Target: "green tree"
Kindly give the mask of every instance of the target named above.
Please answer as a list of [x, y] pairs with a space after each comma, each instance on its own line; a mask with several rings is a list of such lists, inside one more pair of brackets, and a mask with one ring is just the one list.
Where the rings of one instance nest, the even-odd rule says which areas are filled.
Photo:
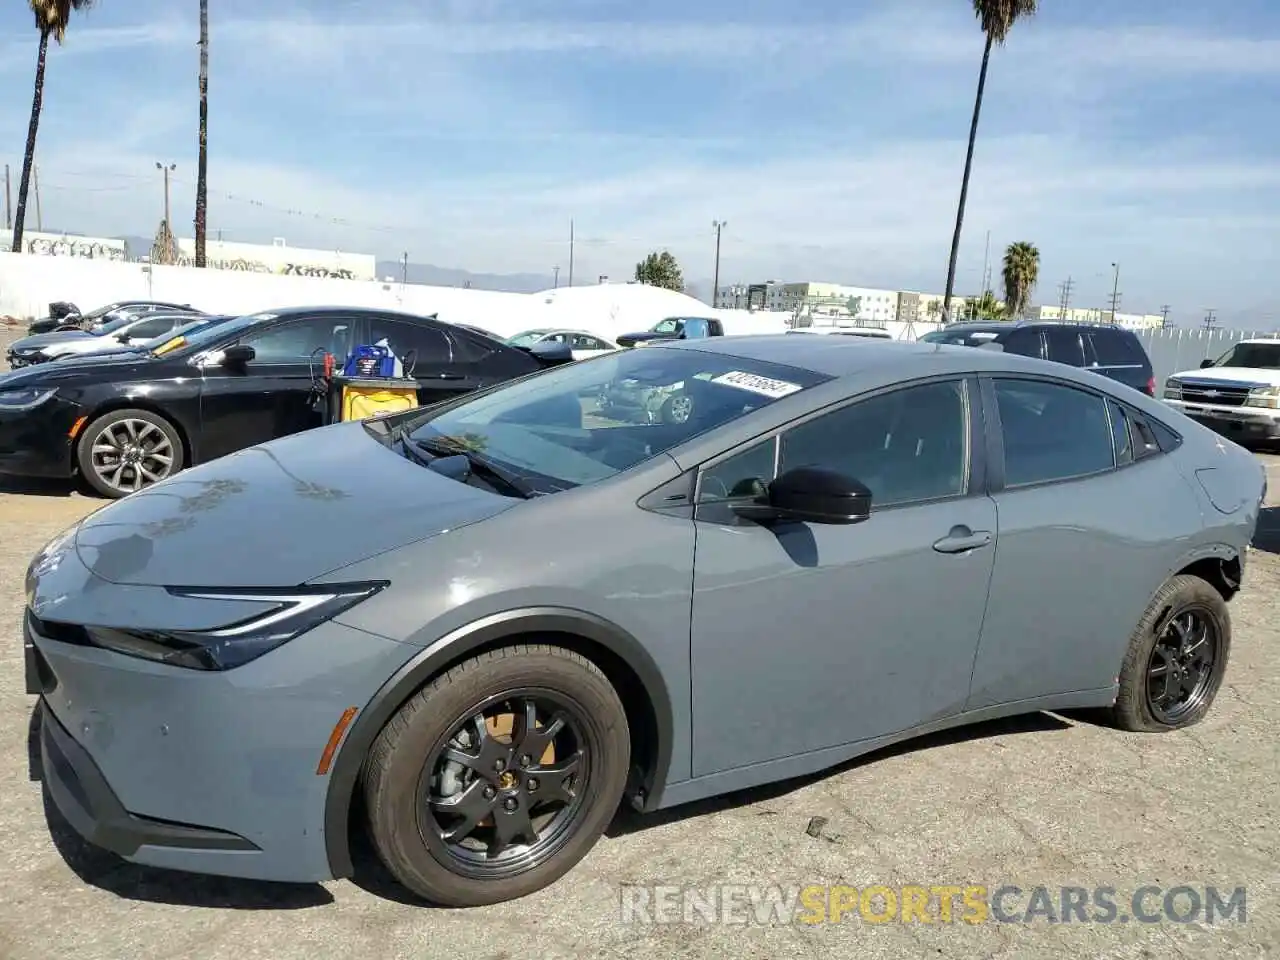
[[20, 252], [25, 220], [26, 205], [33, 166], [39, 121], [42, 109], [44, 84], [49, 38], [53, 37], [59, 44], [63, 42], [72, 11], [86, 9], [92, 5], [93, 0], [28, 0], [40, 36], [32, 105], [14, 220], [14, 229], [11, 250]]
[[208, 106], [208, 0], [199, 0], [200, 26], [199, 118], [198, 139], [198, 163], [194, 225], [195, 267], [206, 267], [207, 199], [207, 128]]
[[1029, 307], [1031, 295], [1038, 281], [1040, 255], [1038, 249], [1030, 242], [1017, 242], [1009, 245], [1004, 256], [1002, 273], [1007, 307], [1012, 319], [1021, 318]]
[[998, 300], [991, 290], [987, 290], [976, 300], [971, 301], [976, 318], [984, 320], [1000, 320], [1011, 319], [1006, 310], [1006, 305]]
[[846, 302], [845, 306], [850, 316], [856, 319], [861, 314], [862, 297], [858, 296], [851, 296]]
[[635, 270], [635, 279], [641, 283], [681, 292], [684, 288], [683, 275], [678, 263], [670, 251], [652, 252], [642, 261], [637, 264]]
[[949, 319], [964, 213], [971, 173], [973, 157], [990, 56], [994, 45], [1003, 45], [1014, 24], [1019, 20], [1035, 15], [1038, 0], [973, 0], [973, 8], [986, 37], [969, 137], [967, 152], [949, 262], [943, 309], [944, 320]]

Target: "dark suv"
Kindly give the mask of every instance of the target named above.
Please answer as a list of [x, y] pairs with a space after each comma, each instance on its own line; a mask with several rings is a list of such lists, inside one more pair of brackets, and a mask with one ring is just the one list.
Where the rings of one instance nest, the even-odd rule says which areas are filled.
[[957, 323], [921, 336], [920, 341], [980, 347], [992, 343], [997, 344], [1006, 352], [1049, 360], [1093, 371], [1154, 397], [1155, 389], [1153, 367], [1141, 343], [1132, 331], [1116, 326], [1096, 324], [1080, 324], [1049, 321], [1027, 321], [1009, 322], [990, 321]]

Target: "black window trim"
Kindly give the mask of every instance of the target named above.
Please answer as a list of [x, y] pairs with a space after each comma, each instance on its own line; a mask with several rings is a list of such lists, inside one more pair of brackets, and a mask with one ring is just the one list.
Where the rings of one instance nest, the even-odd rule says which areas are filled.
[[[872, 514], [959, 500], [986, 495], [989, 488], [989, 444], [978, 375], [970, 373], [949, 373], [900, 381], [837, 400], [748, 439], [697, 464], [693, 469], [695, 476], [692, 493], [693, 519], [720, 524], [735, 522], [736, 518], [724, 509], [724, 505], [740, 498], [700, 501], [705, 472], [737, 456], [748, 452], [765, 443], [774, 444], [773, 478], [780, 467], [782, 434], [816, 419], [837, 412], [851, 405], [907, 389], [939, 383], [959, 382], [967, 429], [965, 487], [961, 493], [925, 499], [908, 501], [877, 507], [873, 499]], [[705, 517], [701, 515], [702, 508], [713, 508], [717, 516]]]
[[[1140, 458], [1135, 456], [1126, 464], [1118, 464], [1111, 414], [1111, 403], [1119, 406], [1126, 416], [1157, 424], [1174, 436], [1174, 450], [1183, 443], [1183, 438], [1179, 432], [1168, 426], [1165, 422], [1106, 392], [1068, 379], [1045, 374], [1032, 374], [1008, 372], [985, 372], [979, 375], [983, 412], [987, 422], [986, 441], [987, 474], [989, 482], [988, 493], [993, 494], [1007, 490], [1018, 491], [1086, 480], [1147, 463], [1171, 452], [1160, 445], [1159, 451]], [[995, 388], [995, 380], [1017, 380], [1037, 382], [1074, 389], [1101, 399], [1107, 414], [1108, 436], [1112, 453], [1112, 465], [1108, 468], [1071, 476], [1009, 486], [1005, 481], [1005, 465], [1002, 427]]]

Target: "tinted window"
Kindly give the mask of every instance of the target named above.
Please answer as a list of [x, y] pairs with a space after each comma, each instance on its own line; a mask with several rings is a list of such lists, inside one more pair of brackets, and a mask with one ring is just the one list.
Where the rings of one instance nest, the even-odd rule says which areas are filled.
[[1123, 465], [1133, 461], [1133, 448], [1129, 421], [1123, 408], [1114, 402], [1109, 402], [1108, 407], [1114, 443], [1116, 464]]
[[1004, 443], [1006, 484], [1012, 486], [1052, 481], [1096, 473], [1114, 467], [1113, 438], [1104, 400], [1099, 396], [1077, 389], [1040, 381], [997, 379], [995, 385]]
[[883, 506], [958, 495], [964, 492], [967, 455], [964, 385], [958, 381], [906, 388], [855, 403], [791, 429], [782, 435], [779, 472], [803, 466], [820, 466], [859, 480], [871, 490], [874, 505]]
[[582, 350], [604, 350], [609, 349], [607, 344], [602, 341], [590, 336], [583, 334], [577, 334], [573, 336], [572, 348]]
[[178, 321], [170, 317], [160, 317], [144, 320], [129, 328], [127, 332], [131, 339], [147, 339], [161, 335], [170, 331], [177, 325]]
[[751, 498], [761, 492], [760, 484], [769, 482], [774, 476], [776, 441], [771, 438], [721, 462], [703, 472], [698, 493], [698, 502], [705, 502], [746, 497]]
[[1234, 345], [1214, 362], [1214, 366], [1224, 366], [1271, 369], [1280, 368], [1280, 343], [1241, 342]]
[[1140, 344], [1118, 331], [1091, 331], [1090, 336], [1098, 365], [1105, 366], [1143, 365], [1144, 359]]
[[1037, 330], [1029, 329], [1013, 330], [1001, 341], [1005, 352], [1036, 358], [1043, 358], [1043, 352], [1040, 334]]
[[349, 351], [349, 321], [336, 317], [322, 317], [286, 322], [243, 337], [240, 343], [254, 347], [256, 362], [273, 363], [306, 362], [321, 351], [331, 352], [341, 363]]
[[1045, 331], [1049, 360], [1077, 367], [1084, 367], [1084, 355], [1079, 332], [1078, 330], [1065, 327], [1048, 327]]
[[370, 320], [369, 343], [378, 344], [385, 340], [394, 354], [419, 370], [428, 365], [435, 366], [451, 363], [452, 355], [450, 341], [443, 331], [433, 326], [375, 317]]

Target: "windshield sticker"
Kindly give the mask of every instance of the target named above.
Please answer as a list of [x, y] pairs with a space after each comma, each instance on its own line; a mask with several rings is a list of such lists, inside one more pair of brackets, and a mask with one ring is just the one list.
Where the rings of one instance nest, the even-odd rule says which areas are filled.
[[171, 339], [153, 350], [154, 356], [161, 356], [178, 348], [186, 343], [185, 337], [179, 336]]
[[765, 377], [740, 371], [732, 371], [712, 378], [711, 382], [745, 390], [772, 398], [779, 398], [801, 390], [800, 385], [785, 381]]

